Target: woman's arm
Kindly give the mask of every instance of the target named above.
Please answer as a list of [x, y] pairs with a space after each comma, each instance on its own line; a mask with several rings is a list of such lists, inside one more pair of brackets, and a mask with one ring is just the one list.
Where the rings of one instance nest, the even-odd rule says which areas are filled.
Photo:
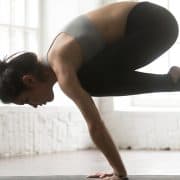
[[120, 157], [119, 153], [115, 146], [111, 137], [102, 120], [93, 100], [89, 94], [82, 88], [80, 83], [77, 77], [76, 73], [70, 65], [60, 63], [59, 67], [61, 67], [59, 70], [57, 69], [56, 73], [59, 85], [63, 92], [69, 97], [73, 100], [80, 110], [84, 117], [87, 123], [91, 137], [94, 142], [100, 150], [101, 150], [108, 160], [110, 164], [114, 170], [115, 175], [121, 175], [126, 176], [127, 174], [122, 161]]

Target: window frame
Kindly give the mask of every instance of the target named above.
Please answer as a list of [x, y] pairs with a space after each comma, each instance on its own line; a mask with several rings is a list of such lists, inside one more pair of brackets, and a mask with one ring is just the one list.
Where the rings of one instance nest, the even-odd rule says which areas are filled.
[[[38, 26], [36, 27], [29, 27], [27, 24], [27, 18], [25, 18], [25, 20], [24, 25], [14, 25], [12, 21], [12, 15], [13, 10], [11, 9], [13, 8], [12, 1], [14, 0], [10, 0], [10, 23], [8, 24], [4, 24], [0, 23], [0, 26], [8, 29], [8, 33], [10, 41], [9, 42], [9, 53], [11, 53], [12, 49], [12, 35], [13, 29], [22, 30], [20, 31], [24, 32], [23, 36], [24, 42], [24, 49], [28, 49], [27, 42], [27, 40], [28, 36], [26, 36], [26, 32], [31, 31], [35, 31], [33, 32], [37, 33], [37, 37], [40, 39], [37, 39], [38, 49], [37, 48], [37, 53], [40, 53], [42, 48], [42, 42], [41, 44], [42, 38], [42, 30], [43, 30], [41, 25], [42, 19], [43, 5], [42, 0], [37, 0], [38, 8]], [[25, 17], [29, 16], [27, 15], [27, 11], [28, 5], [27, 0], [24, 0], [24, 3]]]

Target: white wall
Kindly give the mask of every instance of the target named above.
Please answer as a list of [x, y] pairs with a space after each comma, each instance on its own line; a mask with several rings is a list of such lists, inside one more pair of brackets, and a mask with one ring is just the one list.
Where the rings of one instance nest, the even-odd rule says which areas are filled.
[[88, 132], [88, 128], [82, 116], [78, 111], [71, 108], [47, 107], [42, 107], [37, 109], [24, 107], [1, 107], [0, 116], [0, 158], [9, 157], [19, 156], [40, 155], [38, 154], [56, 153], [62, 151], [71, 151], [85, 148], [94, 147]]
[[180, 117], [179, 108], [125, 108], [121, 110], [117, 111], [113, 111], [113, 101], [111, 97], [107, 97], [102, 99], [100, 106], [101, 111], [101, 115], [106, 125], [110, 131], [114, 140], [116, 144], [119, 148], [126, 148], [130, 147], [133, 149], [146, 149], [155, 150], [162, 149], [180, 150]]

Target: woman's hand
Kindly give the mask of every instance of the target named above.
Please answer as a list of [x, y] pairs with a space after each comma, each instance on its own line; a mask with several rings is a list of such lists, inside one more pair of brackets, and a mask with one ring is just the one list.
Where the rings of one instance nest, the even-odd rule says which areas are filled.
[[120, 178], [122, 177], [117, 176], [113, 173], [109, 173], [99, 172], [94, 175], [85, 176], [88, 178], [100, 178], [104, 180], [128, 180], [128, 178], [126, 177]]
[[85, 176], [88, 178], [100, 178], [109, 177], [113, 176], [113, 173], [97, 172], [99, 173], [97, 173], [93, 175]]

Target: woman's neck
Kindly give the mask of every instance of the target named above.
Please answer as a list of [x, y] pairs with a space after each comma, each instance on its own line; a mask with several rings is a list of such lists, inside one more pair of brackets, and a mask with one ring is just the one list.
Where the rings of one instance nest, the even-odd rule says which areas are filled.
[[57, 78], [56, 75], [49, 64], [48, 65], [47, 59], [44, 58], [46, 57], [42, 57], [42, 56], [38, 58], [38, 60], [40, 63], [41, 65], [42, 63], [44, 73], [46, 74], [49, 79], [49, 81], [51, 84], [55, 84], [57, 82]]

